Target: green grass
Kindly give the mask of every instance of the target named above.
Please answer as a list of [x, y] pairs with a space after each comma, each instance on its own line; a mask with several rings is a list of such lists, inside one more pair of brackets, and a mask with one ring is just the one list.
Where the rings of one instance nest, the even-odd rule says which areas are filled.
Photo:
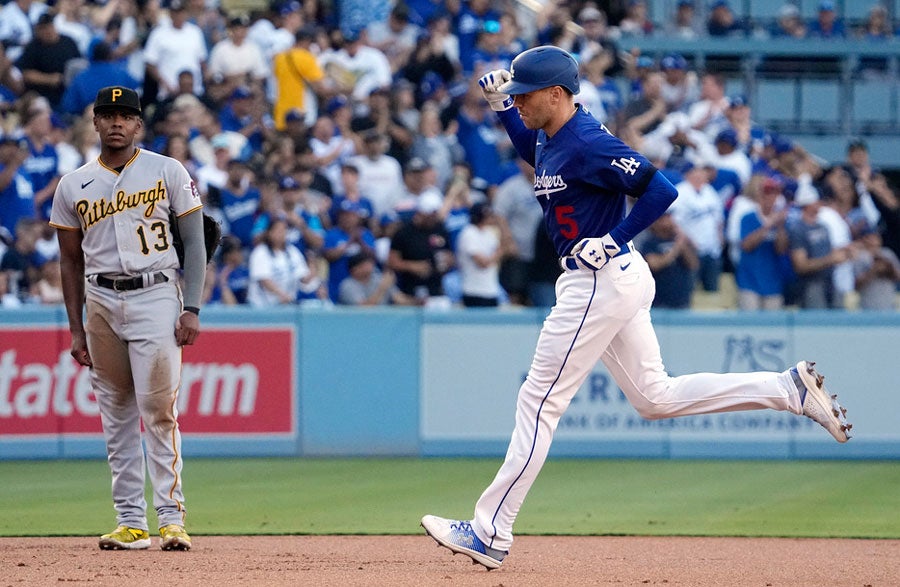
[[[900, 538], [900, 462], [573, 460], [553, 460], [547, 463], [523, 506], [516, 525], [516, 534], [624, 535], [676, 535]], [[190, 532], [197, 534], [409, 534], [421, 532], [417, 522], [424, 513], [469, 518], [480, 492], [492, 480], [501, 459], [187, 459], [184, 472]], [[0, 462], [0, 536], [91, 535], [110, 530], [115, 520], [110, 494], [110, 475], [105, 461]]]

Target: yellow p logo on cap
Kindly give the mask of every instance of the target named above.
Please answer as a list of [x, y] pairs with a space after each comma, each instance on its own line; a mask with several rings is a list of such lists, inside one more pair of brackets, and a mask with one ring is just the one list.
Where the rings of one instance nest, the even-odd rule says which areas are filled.
[[111, 93], [111, 101], [116, 103], [118, 96], [119, 98], [122, 94], [122, 90], [118, 88], [114, 88]]

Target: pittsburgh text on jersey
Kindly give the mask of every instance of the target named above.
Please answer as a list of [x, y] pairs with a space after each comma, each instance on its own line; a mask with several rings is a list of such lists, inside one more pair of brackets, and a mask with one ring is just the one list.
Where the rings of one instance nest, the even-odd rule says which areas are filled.
[[152, 217], [157, 201], [166, 200], [166, 190], [163, 180], [159, 179], [154, 188], [127, 193], [123, 190], [119, 190], [109, 202], [104, 197], [92, 202], [85, 199], [80, 200], [75, 203], [75, 210], [80, 217], [84, 228], [87, 229], [107, 217], [143, 205], [148, 205], [144, 213], [144, 217], [148, 218]]

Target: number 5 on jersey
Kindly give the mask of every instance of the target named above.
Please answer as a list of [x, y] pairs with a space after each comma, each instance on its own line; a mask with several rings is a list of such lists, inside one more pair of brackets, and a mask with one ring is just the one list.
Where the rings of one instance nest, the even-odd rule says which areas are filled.
[[574, 207], [569, 205], [557, 206], [554, 209], [556, 221], [560, 228], [560, 233], [566, 238], [571, 240], [577, 238], [580, 232], [577, 222], [571, 216], [575, 211]]

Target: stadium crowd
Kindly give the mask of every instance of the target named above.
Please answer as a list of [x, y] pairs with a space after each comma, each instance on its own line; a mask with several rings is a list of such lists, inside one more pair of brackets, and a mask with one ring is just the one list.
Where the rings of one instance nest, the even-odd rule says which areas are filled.
[[508, 69], [515, 54], [538, 44], [555, 44], [575, 54], [583, 70], [579, 102], [612, 131], [663, 169], [680, 194], [672, 208], [637, 240], [657, 279], [656, 307], [689, 308], [698, 292], [718, 292], [724, 275], [732, 276], [741, 309], [835, 308], [894, 309], [900, 280], [900, 200], [884, 175], [870, 165], [865, 141], [851, 141], [844, 161], [824, 161], [789, 138], [757, 125], [746, 96], [728, 94], [721, 72], [695, 70], [683, 56], [671, 53], [660, 58], [621, 51], [617, 41], [626, 36], [659, 35], [681, 38], [734, 35], [885, 39], [895, 36], [887, 10], [876, 3], [860, 26], [844, 26], [831, 1], [820, 2], [816, 19], [805, 23], [791, 1], [768, 24], [743, 20], [725, 0], [703, 3], [681, 0], [663, 22], [650, 21], [645, 0], [601, 3], [549, 0], [534, 13], [512, 0], [344, 0], [337, 2], [282, 0], [253, 13], [228, 12], [214, 0], [54, 0], [10, 0], [0, 10], [0, 298], [3, 307], [61, 303], [58, 249], [47, 219], [58, 178], [100, 153], [90, 110], [98, 88], [114, 84], [135, 88], [141, 94], [145, 121], [141, 145], [180, 160], [193, 176], [209, 211], [224, 227], [223, 247], [208, 269], [206, 304], [312, 304], [466, 306], [551, 305], [558, 268], [533, 193], [533, 170], [518, 161], [503, 130], [483, 99], [476, 81], [487, 70]]

